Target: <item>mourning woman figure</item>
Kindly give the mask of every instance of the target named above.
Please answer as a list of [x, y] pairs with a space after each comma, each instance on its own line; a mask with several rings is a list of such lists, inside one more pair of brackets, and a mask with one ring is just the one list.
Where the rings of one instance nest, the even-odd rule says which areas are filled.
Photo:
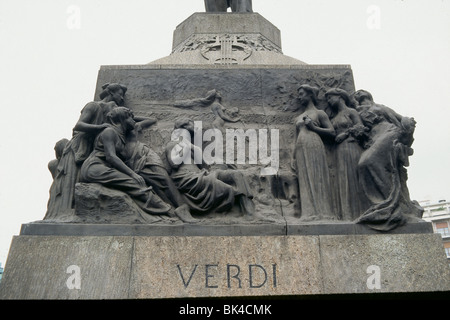
[[350, 98], [347, 92], [341, 89], [329, 89], [325, 95], [332, 112], [330, 119], [333, 126], [336, 132], [335, 142], [333, 152], [333, 158], [336, 170], [333, 186], [335, 193], [336, 201], [336, 205], [339, 211], [339, 218], [348, 221], [352, 221], [359, 217], [367, 208], [367, 203], [359, 183], [357, 168], [360, 157], [363, 150], [360, 143], [365, 133], [365, 128], [357, 111], [353, 108], [349, 108]]
[[149, 146], [140, 141], [139, 136], [142, 132], [141, 131], [151, 126], [158, 121], [154, 118], [148, 118], [137, 123], [134, 130], [127, 134], [126, 149], [127, 156], [125, 163], [129, 167], [136, 173], [140, 175], [149, 186], [153, 187], [154, 192], [163, 200], [174, 207], [175, 214], [184, 222], [194, 222], [185, 199], [175, 185], [171, 178], [161, 157]]
[[107, 122], [110, 126], [102, 131], [97, 137], [94, 144], [94, 150], [82, 165], [80, 173], [80, 181], [90, 183], [98, 183], [110, 188], [122, 191], [130, 195], [144, 212], [150, 214], [166, 214], [170, 212], [171, 207], [160, 199], [146, 184], [143, 178], [136, 173], [124, 163], [127, 155], [126, 148], [126, 136], [135, 128], [135, 122], [131, 112], [128, 108], [118, 107], [108, 113], [107, 118]]
[[359, 104], [358, 109], [364, 125], [370, 128], [369, 140], [358, 164], [358, 170], [362, 188], [371, 205], [358, 220], [359, 223], [364, 223], [377, 230], [386, 231], [393, 229], [409, 221], [417, 221], [421, 217], [423, 210], [417, 203], [410, 200], [409, 194], [406, 184], [407, 176], [405, 167], [409, 165], [408, 158], [413, 152], [411, 146], [413, 142], [413, 135], [415, 127], [415, 119], [402, 116], [386, 106], [374, 103], [373, 99], [370, 93], [364, 90], [360, 90], [355, 93], [355, 98]]
[[195, 149], [199, 147], [191, 143], [193, 137], [196, 129], [192, 120], [183, 118], [176, 121], [174, 128], [173, 140], [166, 145], [166, 157], [172, 169], [171, 177], [178, 188], [185, 196], [192, 212], [198, 214], [206, 214], [215, 212], [220, 213], [228, 211], [232, 209], [235, 203], [237, 203], [241, 212], [246, 218], [253, 219], [254, 209], [254, 205], [250, 188], [241, 172], [233, 170], [221, 170], [209, 171], [205, 168], [205, 164], [202, 159], [196, 159], [195, 155], [197, 154]]
[[109, 125], [105, 123], [106, 116], [111, 109], [124, 104], [124, 95], [127, 90], [127, 88], [119, 84], [106, 84], [102, 87], [103, 91], [100, 95], [100, 101], [93, 101], [88, 103], [82, 110], [79, 118], [73, 130], [73, 134], [71, 140], [66, 144], [56, 170], [54, 181], [50, 189], [50, 197], [47, 212], [44, 219], [48, 219], [71, 220], [74, 209], [74, 203], [75, 185], [79, 180], [79, 171], [83, 162], [87, 159], [93, 148], [93, 142], [98, 133], [99, 133]]
[[318, 89], [307, 85], [301, 85], [298, 90], [299, 101], [303, 109], [301, 114], [295, 119], [296, 133], [296, 139], [293, 160], [293, 166], [296, 172], [298, 178], [301, 213], [301, 219], [305, 221], [314, 220], [319, 220], [336, 219], [332, 212], [330, 200], [331, 194], [331, 188], [329, 172], [325, 148], [322, 137], [327, 137], [334, 138], [335, 131], [326, 113], [316, 108], [317, 97]]

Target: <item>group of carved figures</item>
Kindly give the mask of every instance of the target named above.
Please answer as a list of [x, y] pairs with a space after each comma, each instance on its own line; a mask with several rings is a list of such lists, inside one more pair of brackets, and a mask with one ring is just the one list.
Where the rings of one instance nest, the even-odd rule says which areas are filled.
[[[369, 91], [360, 90], [351, 95], [341, 89], [336, 88], [328, 90], [325, 95], [329, 107], [327, 112], [317, 108], [318, 89], [309, 85], [301, 85], [298, 90], [298, 100], [302, 110], [295, 120], [296, 132], [291, 164], [298, 183], [300, 219], [305, 222], [317, 220], [341, 220], [365, 223], [378, 230], [390, 230], [406, 222], [408, 216], [421, 217], [422, 210], [416, 203], [410, 200], [406, 183], [406, 167], [411, 154], [415, 122], [413, 118], [403, 117], [388, 107], [375, 103]], [[54, 219], [74, 215], [74, 188], [78, 182], [95, 183], [127, 193], [146, 214], [175, 216], [185, 222], [199, 221], [192, 217], [192, 213], [200, 214], [229, 211], [236, 204], [246, 217], [254, 218], [255, 209], [251, 188], [240, 170], [208, 170], [204, 166], [174, 159], [174, 155], [182, 157], [186, 146], [193, 151], [198, 147], [183, 139], [168, 142], [165, 149], [169, 170], [155, 150], [141, 142], [138, 136], [140, 132], [156, 123], [157, 119], [134, 116], [131, 110], [122, 106], [127, 88], [119, 84], [106, 84], [100, 96], [101, 100], [88, 103], [81, 112], [80, 118], [74, 128], [72, 140], [60, 140], [55, 147], [58, 159], [48, 164], [54, 180], [50, 190], [50, 198], [45, 219]], [[175, 107], [210, 106], [216, 118], [212, 126], [219, 128], [226, 122], [238, 121], [237, 110], [232, 110], [232, 116], [227, 115], [228, 110], [221, 105], [221, 96], [213, 89], [206, 98], [179, 102]], [[194, 136], [193, 120], [182, 118], [175, 122], [174, 129], [186, 129]], [[333, 163], [333, 174], [330, 170], [330, 158]]]
[[[341, 89], [330, 89], [325, 94], [328, 105], [328, 112], [316, 108], [318, 89], [308, 85], [301, 85], [298, 91], [299, 101], [303, 112], [295, 119], [296, 139], [292, 165], [298, 180], [302, 220], [344, 220], [365, 223], [378, 230], [390, 230], [409, 221], [415, 221], [422, 216], [423, 209], [415, 202], [410, 200], [409, 193], [406, 184], [406, 168], [409, 164], [407, 159], [413, 152], [412, 147], [415, 122], [413, 118], [403, 117], [390, 108], [375, 103], [371, 94], [361, 89], [352, 95]], [[333, 162], [334, 174], [330, 173], [329, 158]]]
[[[88, 103], [81, 112], [79, 120], [75, 126], [71, 140], [62, 139], [56, 145], [57, 160], [50, 162], [49, 167], [54, 179], [51, 187], [46, 220], [71, 220], [75, 207], [75, 187], [78, 182], [97, 183], [109, 188], [122, 191], [129, 195], [144, 212], [151, 215], [165, 215], [178, 218], [185, 222], [197, 222], [190, 213], [224, 212], [237, 205], [246, 217], [253, 218], [254, 205], [250, 188], [240, 171], [218, 170], [210, 172], [206, 169], [188, 162], [176, 161], [175, 157], [182, 157], [186, 146], [182, 146], [174, 158], [173, 149], [182, 143], [193, 149], [198, 147], [184, 140], [169, 142], [166, 149], [171, 176], [160, 156], [150, 147], [139, 141], [138, 136], [139, 132], [156, 123], [157, 119], [134, 116], [131, 110], [122, 106], [127, 88], [119, 84], [108, 84], [103, 86], [103, 91], [100, 96], [101, 100]], [[185, 129], [194, 135], [194, 123], [191, 119], [183, 118], [175, 122], [174, 129]]]

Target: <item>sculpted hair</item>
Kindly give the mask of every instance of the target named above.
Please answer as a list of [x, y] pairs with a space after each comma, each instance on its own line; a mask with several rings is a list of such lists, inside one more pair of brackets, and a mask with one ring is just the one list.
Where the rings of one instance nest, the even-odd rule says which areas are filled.
[[372, 102], [374, 101], [371, 93], [365, 90], [361, 89], [357, 91], [353, 95], [359, 104], [361, 102], [363, 98], [367, 98]]
[[332, 88], [325, 93], [326, 98], [327, 97], [331, 95], [335, 95], [339, 96], [344, 100], [346, 105], [349, 106], [350, 104], [350, 97], [348, 93], [344, 90], [339, 88]]
[[124, 120], [130, 117], [133, 117], [133, 114], [131, 110], [125, 107], [117, 107], [113, 109], [107, 114], [106, 119], [107, 123], [113, 124], [114, 125], [121, 124], [123, 120]]
[[317, 98], [319, 91], [320, 90], [316, 87], [311, 86], [306, 84], [304, 84], [299, 87], [297, 91], [298, 92], [302, 89], [306, 91], [310, 96], [312, 100], [315, 105], [317, 104]]
[[127, 87], [124, 86], [117, 83], [107, 83], [102, 86], [103, 91], [100, 94], [100, 99], [103, 99], [109, 95], [113, 92], [117, 92], [117, 91], [122, 89], [124, 96], [127, 90]]
[[56, 155], [58, 159], [62, 156], [63, 152], [64, 149], [69, 141], [68, 139], [64, 138], [63, 138], [56, 143], [54, 148], [55, 152]]

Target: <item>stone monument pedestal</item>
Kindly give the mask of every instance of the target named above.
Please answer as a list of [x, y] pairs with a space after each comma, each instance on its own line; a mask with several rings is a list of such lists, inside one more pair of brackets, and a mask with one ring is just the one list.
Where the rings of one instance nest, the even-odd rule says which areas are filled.
[[47, 231], [54, 235], [39, 235], [45, 227], [41, 226], [41, 231], [24, 226], [22, 234], [13, 238], [9, 255], [0, 289], [0, 299], [157, 299], [180, 298], [259, 297], [273, 298], [303, 296], [325, 297], [329, 295], [381, 293], [418, 293], [450, 291], [450, 269], [446, 260], [440, 236], [432, 233], [363, 234], [295, 235], [229, 236], [169, 236], [129, 235], [119, 236], [117, 231], [110, 234], [87, 235], [86, 229], [68, 235], [69, 225], [58, 233], [54, 226], [46, 226]]
[[[102, 66], [99, 72], [95, 100], [99, 95], [103, 84], [116, 82], [128, 87], [124, 103], [137, 115], [155, 117], [158, 121], [157, 128], [148, 130], [139, 138], [161, 155], [170, 138], [176, 119], [185, 117], [205, 124], [204, 129], [216, 120], [210, 108], [194, 104], [212, 90], [220, 91], [224, 108], [239, 109], [240, 121], [234, 129], [273, 129], [279, 131], [279, 165], [276, 176], [261, 176], [259, 167], [246, 163], [237, 167], [255, 192], [253, 200], [260, 220], [247, 223], [240, 215], [215, 216], [206, 223], [142, 223], [128, 223], [133, 214], [128, 198], [122, 195], [117, 201], [122, 206], [94, 203], [99, 197], [105, 201], [115, 195], [89, 185], [77, 189], [74, 221], [41, 221], [22, 225], [21, 235], [13, 238], [0, 289], [0, 299], [156, 299], [221, 297], [270, 297], [323, 296], [347, 294], [439, 292], [450, 291], [450, 270], [439, 235], [433, 234], [431, 225], [425, 222], [409, 223], [387, 233], [381, 233], [350, 221], [317, 222], [303, 223], [296, 206], [298, 195], [296, 176], [290, 171], [292, 146], [295, 140], [295, 126], [293, 122], [298, 106], [296, 95], [300, 83], [308, 83], [319, 88], [317, 107], [324, 110], [327, 105], [324, 93], [331, 88], [340, 88], [349, 92], [355, 91], [351, 66], [310, 65], [282, 54], [280, 31], [257, 13], [233, 14], [195, 13], [175, 29], [172, 52], [169, 56], [145, 65], [129, 66]], [[223, 123], [223, 129], [228, 128], [229, 123]], [[131, 208], [124, 213], [122, 208]]]

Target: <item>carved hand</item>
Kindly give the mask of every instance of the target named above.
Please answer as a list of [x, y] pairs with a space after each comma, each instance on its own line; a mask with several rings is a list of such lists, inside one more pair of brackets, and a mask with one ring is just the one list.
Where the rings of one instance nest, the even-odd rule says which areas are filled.
[[336, 138], [336, 140], [335, 138], [336, 143], [340, 143], [344, 141], [348, 136], [349, 135], [348, 132], [346, 132], [339, 134]]
[[307, 116], [305, 117], [304, 118], [304, 122], [306, 127], [309, 129], [314, 131], [315, 127], [314, 123], [313, 123], [312, 119]]
[[136, 180], [142, 187], [147, 187], [144, 179], [139, 175], [135, 173], [133, 173], [132, 178]]

